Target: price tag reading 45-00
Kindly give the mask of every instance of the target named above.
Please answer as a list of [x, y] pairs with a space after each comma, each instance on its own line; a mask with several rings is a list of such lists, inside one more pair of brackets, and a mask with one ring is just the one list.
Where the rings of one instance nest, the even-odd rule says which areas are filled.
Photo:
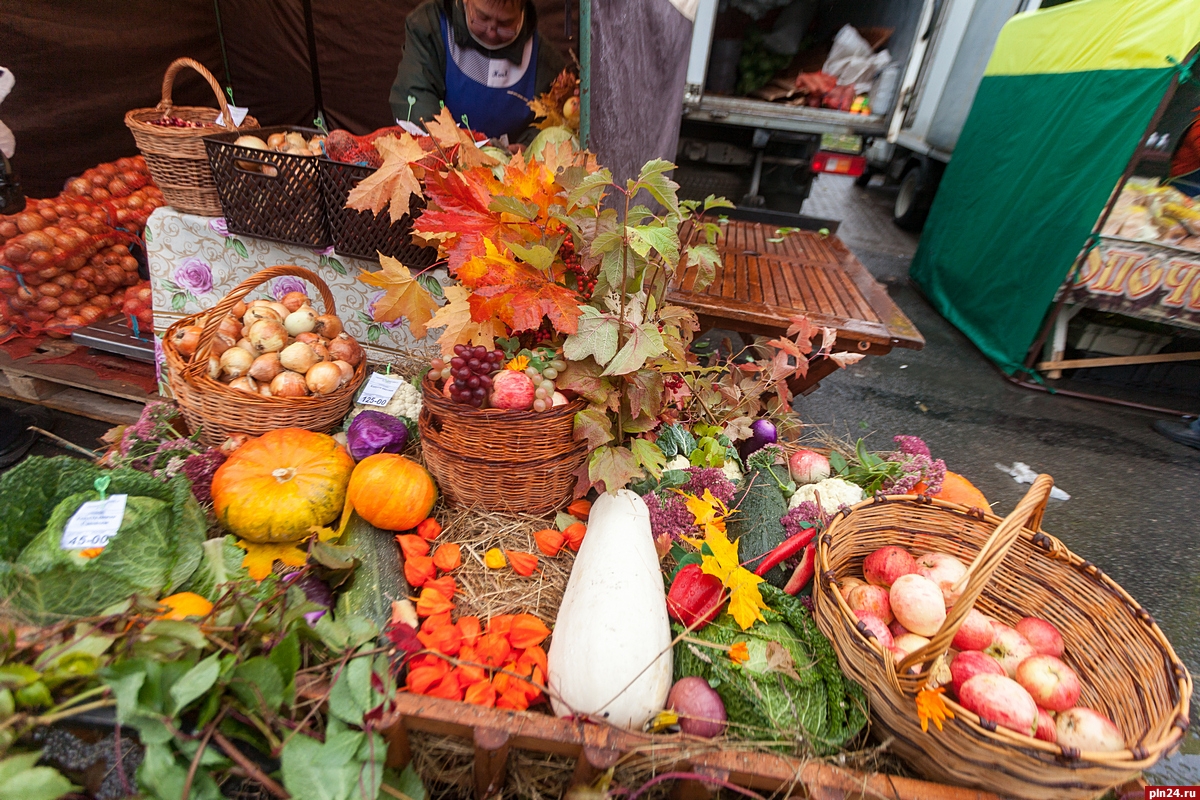
[[373, 373], [362, 390], [357, 400], [357, 404], [381, 407], [386, 406], [392, 399], [400, 385], [404, 382], [404, 377]]
[[103, 548], [118, 531], [122, 522], [126, 505], [127, 495], [123, 494], [110, 495], [106, 500], [90, 501], [82, 504], [66, 524], [61, 540], [60, 547], [67, 550], [80, 550], [94, 548]]

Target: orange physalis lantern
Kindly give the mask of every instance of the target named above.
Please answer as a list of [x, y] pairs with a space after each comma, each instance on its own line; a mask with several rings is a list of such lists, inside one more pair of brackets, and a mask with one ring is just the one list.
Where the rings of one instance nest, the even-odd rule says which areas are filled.
[[435, 577], [436, 571], [432, 558], [427, 556], [417, 556], [409, 558], [405, 558], [404, 567], [405, 578], [409, 585], [415, 588], [420, 588]]
[[462, 563], [460, 545], [451, 543], [445, 543], [438, 546], [433, 556], [435, 566], [440, 570], [444, 572], [449, 572], [459, 567]]
[[464, 699], [466, 702], [487, 707], [495, 706], [497, 698], [495, 690], [492, 686], [490, 681], [485, 678], [468, 686], [465, 692]]
[[399, 543], [403, 556], [406, 561], [413, 558], [426, 556], [429, 552], [429, 545], [427, 541], [418, 535], [412, 534], [395, 535], [395, 540]]
[[417, 535], [427, 540], [435, 539], [442, 532], [442, 527], [436, 519], [429, 517], [416, 526]]
[[421, 616], [425, 616], [452, 611], [454, 607], [452, 603], [440, 592], [435, 589], [423, 589], [417, 602], [417, 613]]
[[538, 559], [536, 555], [530, 553], [526, 553], [515, 551], [507, 550], [503, 552], [507, 557], [513, 569], [516, 573], [525, 577], [531, 576], [537, 568]]
[[540, 645], [549, 635], [550, 631], [541, 620], [531, 614], [519, 614], [514, 617], [509, 635], [509, 640], [512, 647], [522, 650]]
[[577, 519], [586, 521], [589, 517], [590, 513], [591, 503], [585, 499], [578, 499], [569, 504], [566, 509], [566, 512]]
[[425, 588], [431, 588], [436, 590], [448, 599], [452, 599], [456, 590], [456, 584], [452, 576], [443, 576], [435, 580], [427, 580], [424, 585]]
[[490, 569], [500, 569], [506, 566], [507, 562], [501, 550], [497, 548], [491, 548], [485, 552], [484, 561], [486, 567]]
[[551, 528], [538, 531], [533, 534], [539, 550], [548, 557], [552, 557], [556, 556], [566, 540], [562, 532]]
[[569, 547], [574, 551], [578, 551], [586, 532], [586, 526], [582, 523], [574, 523], [566, 528], [563, 532]]
[[461, 701], [463, 698], [463, 690], [457, 675], [452, 672], [444, 677], [441, 681], [425, 693], [429, 696], [442, 698], [450, 700]]
[[458, 620], [457, 624], [464, 644], [474, 647], [477, 643], [482, 631], [479, 619], [474, 616], [463, 616]]

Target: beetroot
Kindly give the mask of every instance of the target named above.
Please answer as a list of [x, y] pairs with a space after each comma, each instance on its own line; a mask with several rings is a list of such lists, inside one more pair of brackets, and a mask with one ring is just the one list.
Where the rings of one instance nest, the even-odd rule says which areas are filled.
[[667, 706], [678, 714], [681, 731], [686, 734], [710, 738], [722, 735], [726, 726], [726, 710], [720, 697], [702, 677], [690, 676], [681, 679], [674, 684], [668, 695]]

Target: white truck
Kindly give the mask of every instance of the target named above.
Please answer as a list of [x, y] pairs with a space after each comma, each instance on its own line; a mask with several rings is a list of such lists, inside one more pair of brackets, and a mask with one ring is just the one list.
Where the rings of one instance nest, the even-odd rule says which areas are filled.
[[690, 52], [675, 176], [689, 197], [715, 193], [738, 199], [741, 205], [798, 213], [816, 175], [822, 172], [855, 176], [861, 186], [876, 174], [899, 184], [894, 212], [895, 223], [907, 229], [920, 229], [967, 115], [1001, 27], [1013, 14], [1052, 4], [1048, 0], [794, 0], [806, 7], [807, 43], [827, 41], [846, 23], [861, 31], [891, 30], [884, 45], [893, 59], [875, 82], [869, 114], [853, 113], [712, 92], [713, 69], [729, 70], [730, 43], [735, 50], [746, 18], [736, 0], [699, 0]]

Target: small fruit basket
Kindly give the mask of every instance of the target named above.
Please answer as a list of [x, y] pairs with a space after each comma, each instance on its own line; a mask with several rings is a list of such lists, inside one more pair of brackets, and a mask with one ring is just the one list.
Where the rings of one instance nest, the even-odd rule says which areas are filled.
[[[289, 264], [264, 269], [240, 284], [211, 310], [182, 318], [167, 329], [163, 342], [170, 386], [186, 422], [210, 447], [222, 444], [233, 433], [258, 436], [279, 428], [300, 428], [325, 433], [341, 423], [353, 403], [356, 392], [366, 377], [366, 356], [359, 344], [343, 330], [331, 292], [323, 280], [311, 271]], [[323, 312], [316, 311], [301, 292], [291, 293], [278, 302], [263, 300], [244, 302], [254, 289], [280, 276], [296, 276], [314, 285], [320, 294]]]
[[[1192, 684], [1190, 675], [1151, 616], [1115, 582], [1039, 528], [1053, 481], [1043, 474], [1004, 521], [984, 511], [920, 495], [880, 496], [839, 512], [818, 540], [815, 614], [821, 630], [833, 643], [843, 670], [867, 689], [873, 723], [899, 754], [928, 779], [986, 790], [1025, 800], [1090, 799], [1142, 772], [1178, 745], [1187, 729]], [[1003, 635], [1031, 647], [1021, 635], [1009, 636], [1007, 630], [1032, 618], [1061, 633], [1061, 661], [1077, 678], [1072, 708], [1061, 711], [1054, 726], [1026, 691], [1025, 666], [1032, 661], [1006, 645]], [[946, 660], [952, 644], [964, 648], [957, 635], [978, 612], [992, 617], [989, 650], [1007, 675], [974, 675], [960, 685], [958, 702], [942, 695], [960, 667]], [[884, 556], [906, 557], [903, 553], [952, 556], [970, 565], [941, 589], [953, 592], [952, 605], [937, 597], [937, 608], [921, 610], [923, 599], [900, 589], [901, 582], [933, 582], [888, 565]], [[890, 581], [889, 606], [902, 625], [911, 625], [927, 636], [887, 645], [892, 633], [873, 613], [863, 611], [853, 592], [864, 576], [870, 589]]]

